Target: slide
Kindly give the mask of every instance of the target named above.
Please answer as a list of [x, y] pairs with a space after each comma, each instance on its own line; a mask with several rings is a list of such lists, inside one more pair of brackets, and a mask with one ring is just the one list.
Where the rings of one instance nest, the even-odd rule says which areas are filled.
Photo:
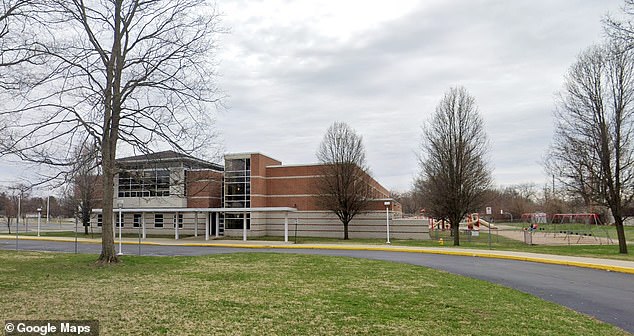
[[490, 223], [482, 219], [479, 219], [479, 222], [481, 226], [485, 226], [485, 227], [493, 229], [497, 229], [497, 228], [494, 224], [490, 224]]

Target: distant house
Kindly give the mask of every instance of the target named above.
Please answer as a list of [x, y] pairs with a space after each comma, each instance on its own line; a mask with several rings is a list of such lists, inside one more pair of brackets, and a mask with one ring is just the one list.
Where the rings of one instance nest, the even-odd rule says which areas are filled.
[[[299, 236], [331, 237], [342, 238], [343, 226], [334, 213], [319, 207], [314, 179], [319, 177], [321, 164], [284, 165], [279, 161], [259, 153], [247, 153], [225, 154], [223, 166], [173, 151], [166, 151], [153, 154], [117, 159], [119, 171], [115, 179], [114, 213], [122, 212], [122, 230], [156, 234], [173, 234], [176, 239], [183, 235], [204, 235], [208, 237], [236, 237], [283, 236], [291, 231]], [[367, 211], [356, 217], [350, 225], [350, 238], [373, 238], [386, 237], [386, 201], [391, 201], [389, 206], [392, 218], [401, 218], [401, 205], [391, 199], [387, 190], [369, 176], [370, 183], [377, 197], [370, 201]], [[403, 220], [392, 223], [392, 238], [427, 238], [427, 226]], [[100, 209], [95, 209], [94, 225], [101, 226]]]

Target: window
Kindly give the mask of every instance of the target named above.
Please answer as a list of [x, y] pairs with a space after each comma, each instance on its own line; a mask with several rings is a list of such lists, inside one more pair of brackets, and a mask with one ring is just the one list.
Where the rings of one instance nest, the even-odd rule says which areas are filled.
[[[245, 214], [239, 213], [238, 214], [232, 213], [228, 213], [226, 214], [225, 215], [225, 221], [224, 221], [226, 230], [227, 229], [238, 229], [242, 230], [243, 229], [244, 217]], [[248, 213], [246, 214], [247, 222], [247, 230], [250, 230], [250, 214]]]
[[115, 227], [119, 227], [120, 224], [122, 228], [123, 227], [125, 226], [125, 214], [122, 213], [121, 215], [117, 212], [114, 214], [116, 215], [114, 219], [115, 223]]
[[223, 201], [224, 207], [231, 208], [250, 208], [250, 158], [245, 158], [243, 159], [229, 159], [225, 161], [224, 188], [223, 187], [224, 196]]
[[[178, 227], [181, 228], [183, 227], [183, 214], [178, 214]], [[173, 219], [174, 227], [176, 224], [176, 215], [174, 215]]]
[[163, 226], [163, 214], [155, 214], [154, 217], [154, 227], [158, 227], [162, 228]]
[[133, 227], [140, 227], [141, 225], [141, 219], [142, 214], [134, 214], [133, 221]]
[[123, 171], [118, 174], [118, 197], [163, 197], [170, 196], [170, 171], [166, 169], [160, 170], [153, 170]]
[[103, 216], [102, 214], [98, 214], [97, 217], [97, 226], [100, 227], [103, 225]]

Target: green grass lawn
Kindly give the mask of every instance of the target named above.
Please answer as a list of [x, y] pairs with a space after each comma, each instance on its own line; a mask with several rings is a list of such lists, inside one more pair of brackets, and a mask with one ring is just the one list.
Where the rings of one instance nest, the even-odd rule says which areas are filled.
[[102, 335], [346, 335], [350, 334], [389, 335], [628, 335], [624, 331], [557, 305], [523, 293], [493, 284], [412, 265], [339, 257], [275, 254], [241, 253], [200, 257], [146, 257], [124, 256], [122, 264], [106, 267], [95, 267], [96, 256], [30, 252], [0, 251], [0, 315], [7, 319], [99, 319]]

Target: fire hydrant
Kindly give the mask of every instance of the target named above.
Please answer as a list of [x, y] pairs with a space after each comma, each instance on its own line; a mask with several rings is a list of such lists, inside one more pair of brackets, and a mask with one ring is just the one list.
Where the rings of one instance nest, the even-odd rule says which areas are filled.
[[443, 238], [441, 238], [439, 239], [439, 243], [442, 247], [444, 245], [444, 241]]

